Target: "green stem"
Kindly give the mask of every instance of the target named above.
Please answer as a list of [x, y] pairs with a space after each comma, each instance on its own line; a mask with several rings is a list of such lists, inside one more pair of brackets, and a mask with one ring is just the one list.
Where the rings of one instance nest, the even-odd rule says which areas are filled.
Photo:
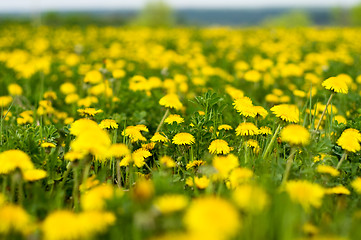
[[280, 123], [277, 128], [273, 135], [271, 140], [268, 145], [265, 151], [262, 156], [262, 159], [265, 159], [268, 155], [271, 149], [273, 144], [276, 139], [277, 136], [279, 132], [281, 127], [281, 123]]
[[165, 113], [158, 126], [156, 130], [156, 132], [160, 132], [159, 131], [164, 122], [164, 120], [165, 120], [169, 113], [169, 109], [167, 109]]
[[67, 167], [67, 169], [63, 175], [63, 178], [59, 186], [60, 189], [62, 189], [64, 185], [71, 170], [73, 166], [73, 164], [74, 163], [70, 162]]
[[121, 172], [120, 165], [120, 161], [121, 160], [117, 159], [116, 164], [117, 180], [117, 185], [119, 189], [121, 186]]
[[73, 194], [74, 206], [76, 213], [79, 209], [79, 177], [78, 170], [79, 166], [75, 166], [73, 170], [74, 170], [74, 179]]
[[335, 93], [331, 93], [331, 94], [327, 102], [324, 110], [323, 111], [319, 121], [315, 130], [315, 132], [317, 132], [321, 124], [323, 118], [325, 114], [329, 104], [330, 104], [331, 101], [334, 94]]
[[342, 164], [345, 159], [347, 159], [347, 154], [348, 153], [344, 152], [336, 168], [336, 169], [340, 169], [339, 168]]
[[281, 185], [283, 186], [286, 182], [289, 176], [290, 172], [293, 162], [294, 156], [297, 151], [297, 149], [293, 148], [291, 149], [291, 153], [287, 160], [286, 166], [282, 181]]

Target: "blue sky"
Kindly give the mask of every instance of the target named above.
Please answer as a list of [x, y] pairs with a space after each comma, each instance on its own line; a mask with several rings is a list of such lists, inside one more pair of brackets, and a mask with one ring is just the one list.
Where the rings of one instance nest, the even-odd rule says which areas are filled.
[[[0, 0], [0, 12], [17, 11], [27, 11], [50, 10], [68, 10], [72, 9], [79, 10], [100, 9], [98, 8], [107, 9], [134, 9], [141, 8], [148, 0]], [[251, 7], [251, 8], [258, 7], [277, 7], [281, 6], [296, 7], [303, 7], [307, 6], [310, 7], [341, 6], [348, 7], [360, 2], [360, 0], [163, 0], [175, 8], [210, 8]]]

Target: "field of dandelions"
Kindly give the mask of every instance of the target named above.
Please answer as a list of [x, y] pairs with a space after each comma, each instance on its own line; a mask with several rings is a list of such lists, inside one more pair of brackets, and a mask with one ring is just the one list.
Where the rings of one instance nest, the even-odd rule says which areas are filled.
[[257, 29], [205, 28], [145, 29], [109, 27], [55, 28], [14, 25], [0, 29], [0, 239], [65, 240], [87, 239], [212, 240], [242, 239], [255, 240], [273, 239], [278, 240], [332, 240], [361, 239], [361, 164], [360, 152], [361, 132], [361, 29]]

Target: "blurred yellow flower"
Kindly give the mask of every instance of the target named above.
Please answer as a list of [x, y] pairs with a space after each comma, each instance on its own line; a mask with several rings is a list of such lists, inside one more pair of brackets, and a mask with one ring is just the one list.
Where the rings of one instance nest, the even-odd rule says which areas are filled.
[[308, 130], [304, 127], [300, 125], [292, 124], [283, 128], [280, 135], [281, 136], [281, 140], [295, 146], [303, 146], [308, 144], [310, 140], [310, 134]]
[[292, 200], [293, 201], [298, 203], [302, 205], [302, 206], [305, 210], [309, 210], [311, 206], [318, 208], [322, 205], [322, 199], [325, 193], [325, 190], [320, 185], [306, 181], [307, 180], [297, 180], [295, 181], [290, 181], [286, 183], [285, 189], [289, 195]]
[[187, 206], [188, 202], [188, 200], [186, 196], [179, 194], [168, 194], [156, 198], [154, 202], [155, 207], [163, 214], [167, 214], [182, 210], [183, 209]]

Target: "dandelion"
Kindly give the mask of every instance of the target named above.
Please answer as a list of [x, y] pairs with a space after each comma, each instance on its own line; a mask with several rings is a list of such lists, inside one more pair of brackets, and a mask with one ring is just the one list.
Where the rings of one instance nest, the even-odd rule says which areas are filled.
[[252, 148], [254, 153], [258, 154], [260, 150], [260, 147], [258, 141], [257, 141], [253, 139], [250, 139], [245, 142], [246, 146]]
[[194, 183], [198, 189], [204, 189], [208, 187], [210, 183], [210, 179], [205, 176], [201, 176], [203, 177], [194, 177]]
[[162, 133], [160, 133], [156, 132], [152, 138], [151, 137], [150, 141], [155, 142], [167, 142], [170, 140]]
[[178, 97], [176, 94], [167, 94], [159, 100], [159, 104], [168, 108], [174, 108], [176, 110], [180, 110], [183, 106]]
[[9, 106], [10, 104], [13, 100], [14, 99], [10, 96], [0, 96], [0, 108], [3, 108]]
[[102, 129], [117, 129], [118, 127], [118, 125], [115, 120], [109, 119], [105, 119], [101, 121], [99, 125]]
[[342, 77], [331, 77], [327, 79], [322, 83], [322, 86], [331, 91], [333, 91], [332, 92], [327, 102], [316, 127], [315, 130], [317, 132], [320, 126], [327, 109], [335, 93], [340, 93], [347, 94], [348, 92], [348, 88], [347, 84]]
[[218, 130], [232, 130], [233, 129], [232, 126], [225, 124], [220, 125], [218, 126]]
[[235, 99], [233, 104], [235, 109], [242, 115], [246, 117], [255, 117], [257, 114], [257, 109], [254, 108], [253, 104], [251, 99], [247, 97], [241, 97], [236, 99]]
[[194, 143], [195, 143], [195, 139], [193, 135], [189, 133], [186, 133], [182, 132], [184, 133], [179, 133], [174, 136], [172, 140], [172, 143], [178, 145], [190, 145]]
[[76, 92], [76, 88], [74, 84], [69, 82], [65, 82], [67, 83], [63, 83], [60, 87], [60, 90], [63, 94], [68, 95]]
[[268, 135], [272, 134], [272, 130], [268, 127], [266, 126], [262, 126], [264, 127], [260, 127], [259, 130], [259, 134], [264, 135]]
[[308, 144], [310, 140], [310, 134], [308, 130], [304, 127], [300, 125], [292, 124], [291, 124], [282, 129], [281, 133], [281, 137], [282, 141], [289, 143], [292, 146], [303, 146]]
[[281, 104], [275, 106], [270, 109], [273, 113], [274, 114], [282, 120], [286, 121], [287, 122], [298, 123], [299, 121], [299, 110], [297, 106], [295, 105], [285, 104]]
[[43, 144], [42, 142], [40, 146], [43, 148], [54, 148], [57, 146], [53, 143], [49, 142], [43, 142]]
[[193, 200], [190, 206], [187, 210], [184, 216], [183, 220], [187, 230], [191, 233], [199, 237], [198, 239], [216, 239], [220, 240], [225, 239], [229, 239], [235, 235], [236, 235], [241, 225], [239, 218], [238, 212], [235, 207], [227, 201], [221, 198], [210, 196], [212, 197], [204, 197]]
[[188, 170], [192, 168], [198, 167], [204, 165], [206, 162], [202, 160], [194, 160], [190, 162], [186, 165], [186, 170]]
[[8, 174], [14, 171], [18, 168], [23, 171], [31, 169], [34, 169], [34, 166], [30, 158], [27, 154], [20, 150], [8, 150], [1, 153], [0, 154], [0, 174]]
[[124, 131], [123, 129], [122, 135], [125, 136], [129, 137], [131, 140], [131, 142], [146, 141], [148, 140], [142, 135], [140, 130], [139, 127], [133, 126], [128, 126]]
[[23, 173], [23, 177], [25, 181], [31, 181], [29, 182], [36, 181], [37, 181], [46, 177], [47, 176], [47, 172], [43, 170], [39, 169], [28, 169], [30, 170], [25, 170]]
[[257, 135], [259, 133], [259, 129], [252, 123], [248, 122], [244, 122], [244, 123], [239, 124], [237, 128], [235, 129], [236, 133], [237, 136], [241, 135], [242, 136], [248, 136]]
[[0, 234], [3, 236], [9, 234], [13, 232], [20, 233], [24, 235], [28, 234], [31, 228], [31, 224], [30, 217], [26, 211], [20, 206], [15, 205], [11, 204], [6, 204], [2, 206], [0, 206]]
[[159, 197], [155, 199], [154, 204], [156, 208], [157, 209], [163, 214], [167, 214], [182, 210], [183, 209], [187, 206], [188, 202], [188, 200], [186, 196], [179, 194], [171, 194], [167, 195], [164, 195]]
[[349, 195], [351, 194], [349, 190], [343, 186], [341, 185], [334, 187], [325, 189], [325, 194], [330, 194], [345, 195]]
[[217, 139], [212, 141], [208, 149], [211, 154], [228, 154], [230, 152], [230, 148], [225, 140], [219, 139]]
[[94, 116], [99, 113], [103, 112], [104, 111], [100, 109], [98, 110], [94, 109], [96, 108], [86, 108], [84, 109], [79, 109], [77, 110], [80, 115], [83, 116]]
[[337, 144], [343, 149], [346, 151], [344, 153], [336, 168], [337, 169], [341, 166], [342, 162], [347, 158], [347, 152], [355, 152], [360, 151], [361, 147], [360, 143], [361, 141], [361, 134], [358, 130], [351, 128], [347, 128], [349, 129], [344, 130], [341, 135], [339, 139], [337, 140]]
[[268, 204], [269, 201], [268, 196], [265, 191], [261, 188], [260, 187], [249, 184], [239, 185], [234, 191], [233, 190], [232, 197], [239, 208], [247, 212], [254, 213], [259, 213], [264, 210], [264, 209]]
[[361, 194], [361, 177], [358, 177], [354, 179], [351, 183], [352, 188], [359, 194]]
[[340, 174], [340, 172], [338, 170], [331, 166], [323, 165], [318, 165], [316, 171], [319, 173], [324, 174], [328, 174], [334, 177], [339, 176]]
[[178, 124], [183, 123], [184, 121], [184, 120], [181, 116], [176, 114], [171, 114], [173, 115], [170, 115], [166, 118], [164, 122], [168, 124], [173, 124], [174, 122]]
[[[49, 214], [44, 221], [41, 226], [44, 235], [44, 239], [53, 240], [78, 239], [87, 239], [92, 237], [96, 234], [104, 232], [109, 226], [114, 224], [115, 220], [115, 216], [111, 213], [107, 212], [103, 212], [93, 211], [76, 214], [68, 210], [60, 210]], [[62, 228], [54, 227], [55, 226], [59, 226], [60, 223]]]
[[81, 206], [84, 211], [100, 211], [105, 209], [106, 204], [106, 200], [111, 199], [114, 195], [114, 191], [113, 187], [107, 184], [102, 184], [104, 185], [97, 186], [86, 192], [82, 195], [81, 200]]
[[138, 149], [132, 153], [132, 158], [134, 161], [135, 166], [137, 166], [139, 168], [143, 167], [145, 164], [145, 159], [153, 155], [146, 149], [142, 148], [141, 148], [139, 149]]
[[303, 180], [300, 180], [296, 181], [290, 181], [286, 183], [285, 188], [286, 191], [289, 195], [292, 201], [296, 202], [302, 205], [303, 208], [307, 211], [312, 206], [316, 208], [319, 208], [322, 204], [322, 199], [325, 193], [325, 191], [320, 185]]
[[10, 84], [8, 86], [8, 91], [10, 95], [15, 96], [22, 95], [23, 91], [23, 89], [18, 84], [14, 83]]
[[338, 77], [331, 77], [322, 82], [322, 86], [326, 88], [325, 89], [332, 91], [334, 93], [340, 93], [347, 94], [348, 92], [348, 88], [347, 84], [342, 78]]
[[177, 166], [176, 162], [170, 157], [168, 156], [162, 156], [159, 160], [160, 164], [161, 164], [167, 167], [168, 168], [172, 168]]
[[101, 73], [100, 72], [96, 70], [92, 70], [92, 71], [87, 72], [85, 76], [84, 81], [86, 83], [97, 84], [101, 82], [102, 82], [103, 78]]
[[252, 178], [254, 174], [253, 173], [250, 169], [247, 168], [237, 167], [238, 168], [234, 168], [229, 175], [227, 184], [228, 188], [233, 189], [242, 184], [248, 181]]
[[237, 157], [235, 155], [231, 154], [227, 155], [229, 156], [215, 156], [213, 159], [212, 164], [213, 166], [217, 171], [216, 177], [221, 177], [219, 178], [223, 179], [227, 178], [229, 173], [235, 168], [239, 166], [239, 162]]

